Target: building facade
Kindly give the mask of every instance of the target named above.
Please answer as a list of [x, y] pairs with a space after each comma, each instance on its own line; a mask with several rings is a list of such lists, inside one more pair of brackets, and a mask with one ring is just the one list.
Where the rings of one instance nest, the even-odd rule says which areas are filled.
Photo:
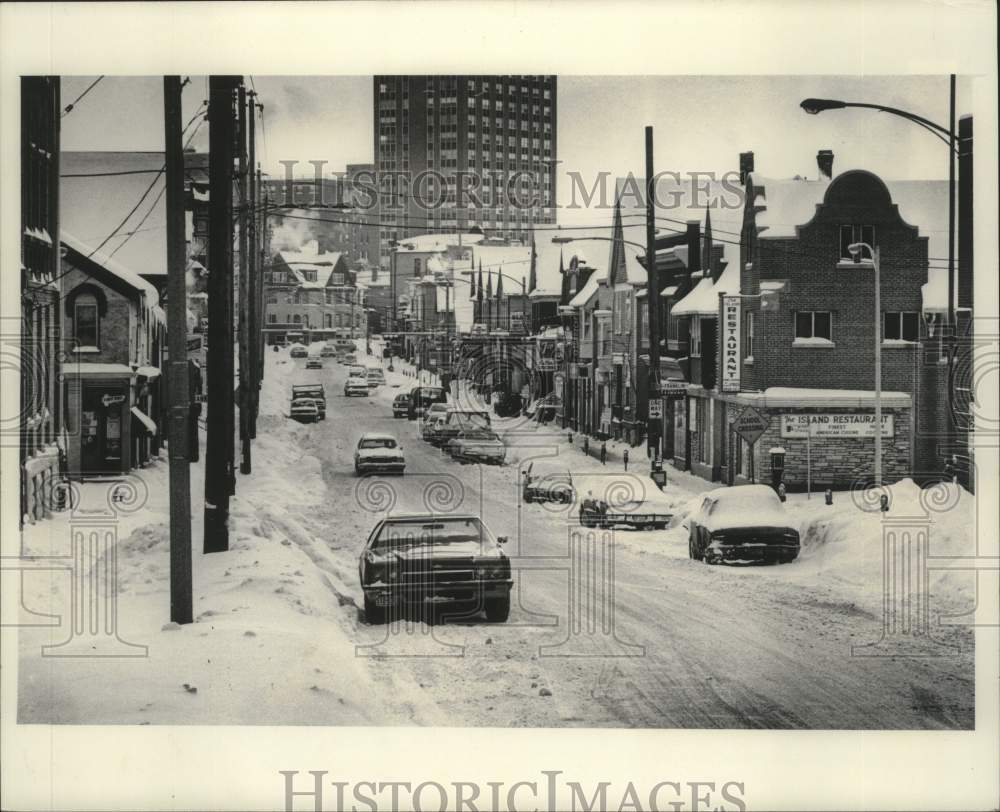
[[555, 223], [555, 189], [557, 101], [556, 76], [374, 76], [374, 150], [378, 189], [379, 261], [382, 267], [389, 267], [392, 243], [418, 233], [462, 231], [477, 223], [490, 235], [526, 242], [535, 223]]

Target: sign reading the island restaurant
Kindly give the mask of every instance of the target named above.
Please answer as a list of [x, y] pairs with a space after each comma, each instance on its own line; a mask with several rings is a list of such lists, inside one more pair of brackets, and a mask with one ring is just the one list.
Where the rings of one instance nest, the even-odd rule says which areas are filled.
[[[874, 437], [875, 418], [873, 413], [841, 413], [821, 414], [781, 414], [781, 438], [855, 438]], [[885, 439], [894, 437], [894, 416], [890, 414], [882, 414], [882, 435]]]
[[741, 316], [741, 296], [723, 296], [721, 304], [722, 316], [722, 377], [721, 388], [723, 392], [740, 392], [740, 374]]

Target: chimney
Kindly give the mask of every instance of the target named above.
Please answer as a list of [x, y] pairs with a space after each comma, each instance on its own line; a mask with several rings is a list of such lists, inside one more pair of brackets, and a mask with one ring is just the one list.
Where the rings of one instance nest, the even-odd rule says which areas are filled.
[[750, 152], [744, 152], [739, 154], [739, 162], [740, 182], [742, 186], [746, 184], [747, 175], [754, 171], [754, 154], [751, 150]]
[[817, 164], [821, 175], [829, 179], [832, 178], [834, 155], [832, 150], [820, 150], [817, 154]]

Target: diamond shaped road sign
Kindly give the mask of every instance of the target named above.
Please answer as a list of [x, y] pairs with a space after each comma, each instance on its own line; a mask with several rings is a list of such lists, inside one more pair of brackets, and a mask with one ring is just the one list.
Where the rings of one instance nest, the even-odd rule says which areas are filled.
[[751, 406], [747, 406], [736, 418], [732, 424], [733, 428], [748, 444], [752, 445], [758, 440], [768, 427], [768, 420]]

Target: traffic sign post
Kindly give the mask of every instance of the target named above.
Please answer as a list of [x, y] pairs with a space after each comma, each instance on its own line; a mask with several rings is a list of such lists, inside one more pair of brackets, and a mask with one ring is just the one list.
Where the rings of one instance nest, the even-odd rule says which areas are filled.
[[663, 402], [660, 398], [650, 399], [648, 403], [648, 417], [652, 419], [661, 419], [663, 414], [662, 408]]
[[751, 406], [747, 406], [736, 418], [732, 425], [734, 431], [748, 444], [750, 453], [750, 482], [756, 482], [755, 472], [754, 446], [766, 430], [769, 423], [768, 419]]

